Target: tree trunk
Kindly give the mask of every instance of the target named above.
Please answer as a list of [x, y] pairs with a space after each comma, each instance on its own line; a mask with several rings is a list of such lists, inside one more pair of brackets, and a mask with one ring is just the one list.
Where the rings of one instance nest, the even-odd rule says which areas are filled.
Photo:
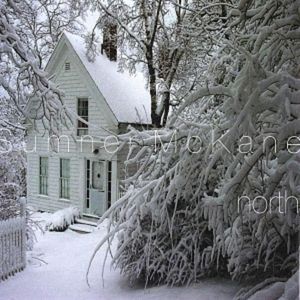
[[155, 127], [159, 127], [161, 126], [161, 122], [160, 117], [157, 113], [157, 99], [156, 82], [156, 78], [155, 69], [153, 65], [153, 56], [150, 48], [146, 55], [147, 59], [147, 63], [149, 75], [150, 94], [151, 100], [151, 117], [152, 123]]

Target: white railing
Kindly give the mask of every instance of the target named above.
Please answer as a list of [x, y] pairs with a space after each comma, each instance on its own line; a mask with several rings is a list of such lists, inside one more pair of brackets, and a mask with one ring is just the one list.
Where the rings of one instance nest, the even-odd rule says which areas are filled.
[[26, 217], [22, 214], [24, 216], [12, 218], [4, 221], [0, 221], [0, 281], [4, 280], [18, 272], [24, 269], [26, 265]]

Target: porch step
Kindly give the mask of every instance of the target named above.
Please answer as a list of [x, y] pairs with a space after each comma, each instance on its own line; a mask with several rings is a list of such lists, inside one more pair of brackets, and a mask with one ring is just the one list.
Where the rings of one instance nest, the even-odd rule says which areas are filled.
[[75, 219], [75, 223], [80, 224], [82, 224], [92, 226], [97, 227], [97, 222], [93, 221], [94, 220], [89, 220], [82, 218], [78, 219]]
[[88, 214], [83, 214], [81, 217], [82, 220], [91, 221], [89, 222], [95, 223], [97, 224], [100, 219], [100, 217], [96, 215]]
[[83, 224], [74, 223], [76, 224], [73, 224], [68, 227], [69, 229], [78, 233], [80, 233], [84, 234], [93, 232], [95, 230], [95, 226], [91, 225]]

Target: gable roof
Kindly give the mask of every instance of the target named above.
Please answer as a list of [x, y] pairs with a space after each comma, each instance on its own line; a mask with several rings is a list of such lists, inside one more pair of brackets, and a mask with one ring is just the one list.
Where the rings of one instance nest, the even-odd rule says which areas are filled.
[[64, 36], [67, 39], [74, 50], [106, 101], [119, 123], [130, 123], [151, 124], [151, 104], [149, 92], [145, 89], [145, 81], [142, 74], [138, 73], [134, 76], [131, 76], [127, 71], [119, 72], [117, 63], [111, 61], [104, 55], [97, 55], [94, 62], [89, 62], [86, 56], [86, 51], [84, 39], [82, 37], [66, 32], [65, 31]]

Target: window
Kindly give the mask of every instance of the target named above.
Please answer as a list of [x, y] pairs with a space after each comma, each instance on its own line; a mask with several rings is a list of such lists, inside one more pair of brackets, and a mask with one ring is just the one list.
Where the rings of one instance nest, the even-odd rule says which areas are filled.
[[[87, 122], [88, 122], [88, 99], [86, 98], [80, 98], [78, 99], [77, 108], [77, 112], [78, 116]], [[89, 134], [88, 133], [88, 125], [79, 120], [78, 119], [77, 130], [77, 136], [81, 136]]]
[[70, 62], [65, 62], [65, 70], [68, 71], [71, 69]]
[[66, 199], [70, 199], [70, 159], [60, 159], [60, 198]]
[[48, 157], [40, 157], [39, 162], [39, 194], [44, 195], [48, 195]]
[[104, 191], [104, 162], [102, 161], [93, 161], [92, 164], [92, 186], [93, 189], [96, 189], [100, 191]]

